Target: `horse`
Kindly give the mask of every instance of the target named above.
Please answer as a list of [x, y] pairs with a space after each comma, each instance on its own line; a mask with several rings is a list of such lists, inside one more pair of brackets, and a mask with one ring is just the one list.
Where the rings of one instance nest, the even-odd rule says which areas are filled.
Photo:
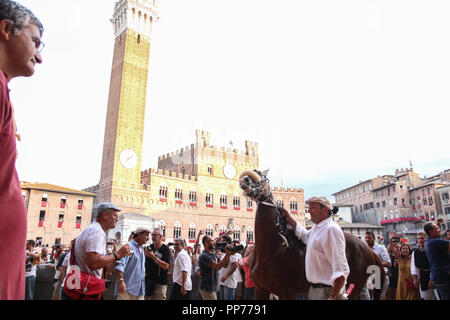
[[[306, 278], [305, 267], [305, 259], [307, 246], [295, 236], [294, 231], [288, 224], [283, 223], [279, 210], [283, 209], [274, 202], [267, 176], [268, 170], [264, 172], [255, 171], [245, 171], [240, 175], [239, 184], [245, 195], [258, 203], [255, 220], [255, 255], [251, 269], [251, 276], [255, 283], [255, 300], [267, 300], [271, 293], [277, 295], [282, 300], [294, 300], [298, 294], [307, 294], [310, 286]], [[346, 244], [346, 255], [350, 270], [346, 285], [349, 300], [357, 300], [361, 291], [367, 283], [369, 276], [368, 270], [376, 266], [380, 269], [381, 279], [385, 279], [385, 273], [380, 258], [362, 241], [353, 235], [344, 232]]]

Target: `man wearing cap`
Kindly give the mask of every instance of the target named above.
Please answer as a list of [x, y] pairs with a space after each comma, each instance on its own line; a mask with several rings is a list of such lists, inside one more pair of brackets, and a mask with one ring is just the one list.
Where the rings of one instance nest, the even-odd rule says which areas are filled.
[[[100, 279], [102, 278], [102, 270], [106, 267], [112, 267], [120, 258], [130, 255], [130, 248], [129, 244], [126, 244], [115, 253], [111, 255], [107, 255], [106, 248], [107, 239], [106, 232], [110, 229], [115, 228], [118, 218], [118, 213], [122, 210], [110, 203], [101, 203], [96, 210], [97, 213], [95, 221], [76, 238], [74, 250], [76, 259], [76, 263], [82, 272], [91, 274]], [[65, 300], [73, 300], [72, 299], [62, 292], [62, 299]]]
[[324, 197], [312, 197], [305, 202], [309, 205], [309, 211], [311, 218], [315, 225], [312, 229], [308, 231], [293, 219], [285, 209], [282, 210], [282, 215], [286, 217], [288, 222], [295, 230], [295, 235], [305, 243], [307, 244], [307, 248], [305, 264], [306, 278], [311, 284], [308, 294], [308, 300], [332, 300], [343, 299], [343, 291], [345, 283], [350, 271], [345, 252], [345, 238], [342, 230], [331, 218], [332, 210], [332, 206], [328, 199]]
[[139, 226], [133, 234], [133, 240], [129, 243], [130, 247], [133, 252], [131, 256], [124, 257], [120, 260], [115, 268], [118, 280], [116, 283], [115, 293], [117, 296], [117, 300], [144, 300], [145, 292], [145, 257], [149, 252], [142, 247], [149, 241], [149, 235], [151, 231], [147, 228]]

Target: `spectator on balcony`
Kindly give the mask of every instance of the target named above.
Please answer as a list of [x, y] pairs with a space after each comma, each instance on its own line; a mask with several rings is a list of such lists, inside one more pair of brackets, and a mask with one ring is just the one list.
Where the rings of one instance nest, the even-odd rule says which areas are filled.
[[427, 238], [426, 232], [419, 232], [417, 236], [417, 244], [418, 246], [413, 252], [411, 260], [411, 273], [414, 278], [415, 284], [420, 290], [420, 295], [423, 300], [435, 300], [434, 286], [430, 278], [430, 267], [428, 259], [426, 255], [425, 249], [424, 245]]
[[429, 237], [425, 243], [425, 250], [431, 269], [431, 280], [438, 291], [440, 300], [449, 300], [450, 298], [450, 247], [450, 241], [441, 239], [441, 232], [439, 226], [433, 223], [426, 223], [424, 226], [424, 230]]
[[411, 274], [411, 249], [408, 243], [402, 243], [399, 248], [397, 245], [394, 249], [394, 254], [398, 262], [398, 280], [396, 296], [396, 300], [420, 300], [420, 295], [418, 287], [415, 285], [414, 280]]

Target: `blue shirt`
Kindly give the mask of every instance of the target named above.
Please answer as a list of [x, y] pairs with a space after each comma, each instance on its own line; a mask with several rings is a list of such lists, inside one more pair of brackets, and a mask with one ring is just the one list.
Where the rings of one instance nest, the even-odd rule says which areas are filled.
[[[130, 243], [129, 241], [130, 249], [135, 253], [131, 256], [124, 257], [118, 261], [118, 265], [114, 269], [123, 273], [123, 277], [126, 287], [126, 291], [130, 294], [136, 296], [141, 296], [145, 295], [145, 260], [144, 249], [142, 246], [140, 252], [139, 247], [136, 241], [132, 240]], [[115, 287], [115, 296], [118, 292], [118, 280]]]
[[431, 280], [435, 283], [446, 283], [449, 279], [450, 258], [448, 250], [449, 246], [449, 241], [438, 238], [429, 238], [425, 243], [425, 251], [430, 265], [431, 271]]

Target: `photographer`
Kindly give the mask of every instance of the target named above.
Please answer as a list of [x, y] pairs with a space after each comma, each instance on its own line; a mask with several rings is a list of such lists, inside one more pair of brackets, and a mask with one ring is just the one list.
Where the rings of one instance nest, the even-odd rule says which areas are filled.
[[398, 262], [394, 253], [394, 251], [396, 246], [400, 247], [400, 240], [401, 236], [394, 231], [389, 233], [389, 243], [387, 248], [391, 261], [391, 266], [392, 267], [388, 268], [389, 285], [386, 295], [386, 300], [395, 300], [398, 282]]
[[[227, 244], [227, 246], [233, 253], [229, 258], [229, 262], [219, 271], [220, 285], [220, 293], [219, 295], [221, 300], [234, 300], [236, 292], [237, 286], [237, 272], [239, 272], [239, 259], [238, 254], [235, 249], [235, 244], [228, 238], [223, 237]], [[222, 253], [224, 250], [222, 248]]]
[[133, 240], [129, 242], [130, 247], [133, 252], [133, 255], [125, 257], [120, 260], [115, 268], [118, 280], [116, 283], [115, 293], [117, 296], [117, 300], [144, 300], [145, 290], [145, 256], [150, 255], [148, 250], [144, 249], [143, 245], [148, 242], [149, 238], [150, 230], [140, 226], [133, 234]]
[[167, 289], [168, 285], [168, 272], [170, 261], [170, 250], [168, 246], [162, 243], [162, 235], [159, 228], [155, 228], [151, 235], [152, 239], [152, 243], [150, 246], [150, 251], [146, 252], [146, 261], [145, 265], [146, 273], [146, 300], [166, 300]]
[[200, 276], [200, 293], [203, 300], [217, 300], [218, 280], [218, 271], [228, 264], [230, 260], [230, 256], [233, 254], [230, 250], [226, 249], [226, 254], [224, 258], [219, 263], [219, 259], [215, 253], [215, 242], [211, 236], [204, 236], [202, 240], [203, 245], [205, 249], [202, 253], [199, 258]]

